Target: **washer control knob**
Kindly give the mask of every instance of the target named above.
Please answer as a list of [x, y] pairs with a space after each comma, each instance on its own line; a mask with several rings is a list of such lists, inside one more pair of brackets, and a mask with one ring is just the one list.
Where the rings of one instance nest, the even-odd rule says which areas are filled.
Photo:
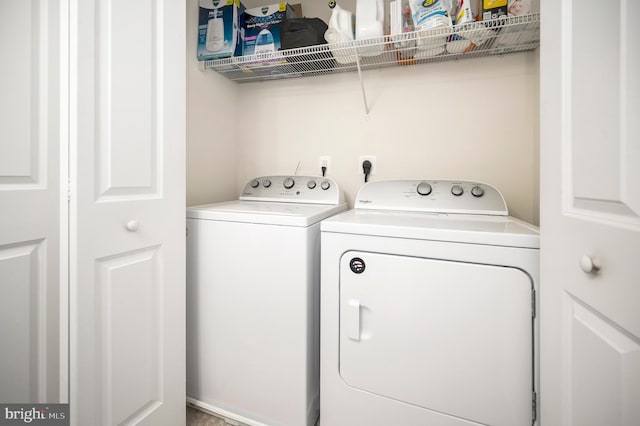
[[283, 181], [283, 185], [285, 189], [291, 189], [295, 184], [295, 182], [293, 178], [289, 177]]
[[426, 196], [430, 194], [432, 192], [432, 188], [430, 184], [426, 182], [422, 182], [418, 184], [417, 189], [417, 193], [422, 196]]
[[250, 184], [252, 188], [257, 188], [260, 184], [260, 183], [257, 179], [253, 179], [255, 180], [252, 180]]
[[326, 180], [322, 182], [321, 185], [322, 190], [327, 190], [331, 187], [331, 183], [330, 185], [329, 181]]
[[483, 196], [485, 192], [483, 188], [479, 186], [475, 186], [471, 189], [471, 193], [474, 197], [478, 197], [478, 198]]
[[313, 180], [312, 180], [307, 183], [307, 187], [310, 189], [312, 189], [316, 188], [316, 182]]
[[455, 196], [461, 196], [464, 192], [464, 190], [462, 186], [460, 185], [454, 185], [451, 190], [451, 193]]
[[272, 182], [268, 179], [263, 182], [263, 186], [266, 188], [269, 188], [271, 186]]

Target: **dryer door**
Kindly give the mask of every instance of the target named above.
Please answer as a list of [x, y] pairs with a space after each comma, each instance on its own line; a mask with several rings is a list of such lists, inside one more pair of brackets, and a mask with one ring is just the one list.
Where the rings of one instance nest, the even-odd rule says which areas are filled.
[[340, 269], [340, 375], [347, 384], [356, 388], [463, 419], [490, 425], [530, 425], [532, 421], [533, 363], [532, 282], [526, 273], [514, 268], [394, 255], [349, 251], [342, 255]]

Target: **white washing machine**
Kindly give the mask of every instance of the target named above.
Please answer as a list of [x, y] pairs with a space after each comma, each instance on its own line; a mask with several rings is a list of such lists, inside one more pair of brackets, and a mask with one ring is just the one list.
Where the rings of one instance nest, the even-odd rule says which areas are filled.
[[509, 216], [503, 197], [494, 187], [482, 183], [453, 181], [374, 181], [362, 187], [355, 200], [355, 209], [322, 221], [321, 340], [321, 424], [325, 426], [362, 425], [445, 426], [478, 425], [527, 426], [535, 423], [537, 378], [537, 320], [535, 310], [539, 263], [539, 233], [537, 228]]
[[346, 209], [343, 196], [336, 182], [326, 178], [294, 176], [271, 176], [254, 179], [246, 185], [238, 201], [190, 207], [187, 213], [187, 402], [226, 418], [249, 425], [313, 426], [319, 414], [319, 309], [320, 221]]

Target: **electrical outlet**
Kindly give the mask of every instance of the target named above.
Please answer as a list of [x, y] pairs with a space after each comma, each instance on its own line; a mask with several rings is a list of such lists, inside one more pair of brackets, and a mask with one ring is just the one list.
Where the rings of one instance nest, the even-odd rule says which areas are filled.
[[363, 174], [363, 165], [362, 167], [363, 162], [367, 160], [371, 162], [371, 170], [370, 175], [375, 175], [377, 172], [377, 165], [376, 156], [366, 155], [362, 155], [359, 157], [358, 166], [358, 172], [359, 174]]
[[324, 173], [328, 174], [330, 172], [331, 166], [331, 157], [329, 156], [320, 156], [319, 159], [319, 166], [320, 172], [322, 171], [322, 167], [326, 167], [326, 172]]

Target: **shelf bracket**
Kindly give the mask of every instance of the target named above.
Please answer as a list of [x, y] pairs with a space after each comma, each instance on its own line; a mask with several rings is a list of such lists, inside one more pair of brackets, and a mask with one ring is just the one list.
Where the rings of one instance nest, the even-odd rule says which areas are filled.
[[362, 72], [360, 62], [360, 55], [356, 54], [356, 63], [357, 67], [358, 75], [360, 81], [362, 93], [366, 116], [368, 117], [370, 111], [366, 96], [366, 93], [362, 76]]

